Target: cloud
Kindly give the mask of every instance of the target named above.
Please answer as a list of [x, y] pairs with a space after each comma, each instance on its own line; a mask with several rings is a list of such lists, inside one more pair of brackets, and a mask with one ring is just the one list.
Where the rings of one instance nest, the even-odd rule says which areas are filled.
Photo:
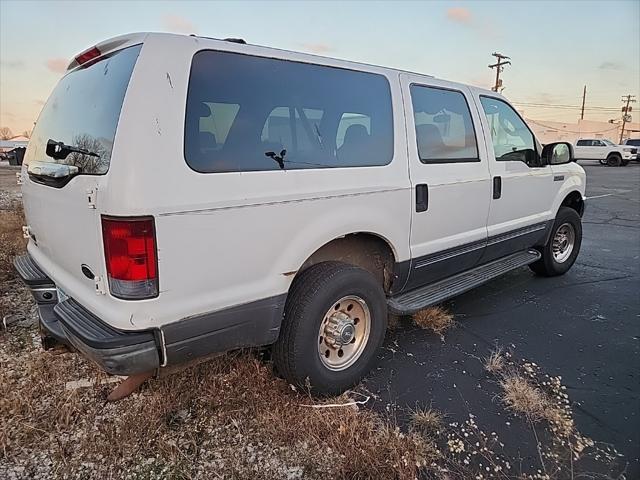
[[46, 65], [49, 70], [55, 73], [64, 73], [66, 70], [69, 63], [68, 59], [62, 58], [51, 58], [46, 61]]
[[197, 33], [197, 30], [191, 21], [185, 18], [178, 15], [166, 15], [163, 19], [163, 27], [172, 32], [179, 33], [183, 33], [188, 34]]
[[325, 54], [334, 50], [329, 45], [320, 43], [308, 43], [306, 44], [301, 44], [302, 48], [312, 53], [319, 54]]
[[474, 32], [480, 37], [484, 39], [495, 39], [501, 36], [498, 28], [494, 21], [491, 18], [477, 17], [468, 9], [463, 7], [451, 7], [446, 10], [446, 17], [450, 22], [458, 24], [467, 28]]
[[472, 16], [471, 12], [467, 8], [461, 7], [452, 7], [447, 10], [446, 14], [448, 19], [454, 22], [465, 24], [471, 24], [472, 20]]
[[617, 62], [605, 61], [598, 66], [598, 69], [603, 70], [615, 70], [617, 71], [625, 69], [625, 65], [619, 62]]
[[19, 60], [3, 60], [1, 61], [0, 62], [0, 66], [7, 68], [18, 69], [23, 69], [25, 65], [23, 61]]

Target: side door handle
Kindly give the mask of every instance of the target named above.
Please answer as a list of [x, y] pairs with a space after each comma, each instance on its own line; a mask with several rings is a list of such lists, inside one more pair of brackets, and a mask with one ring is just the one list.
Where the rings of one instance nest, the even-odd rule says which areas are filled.
[[497, 177], [493, 177], [493, 199], [497, 199], [501, 198], [502, 184], [502, 180], [500, 176], [495, 176]]
[[428, 200], [429, 202], [428, 185], [426, 184], [417, 184], [416, 187], [416, 212], [423, 212], [428, 210]]

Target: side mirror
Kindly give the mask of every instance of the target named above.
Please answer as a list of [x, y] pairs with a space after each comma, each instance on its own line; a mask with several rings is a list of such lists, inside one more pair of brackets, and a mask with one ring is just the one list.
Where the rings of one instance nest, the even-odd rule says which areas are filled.
[[545, 165], [557, 165], [569, 163], [575, 161], [573, 147], [569, 142], [556, 142], [545, 145], [543, 148], [541, 157]]

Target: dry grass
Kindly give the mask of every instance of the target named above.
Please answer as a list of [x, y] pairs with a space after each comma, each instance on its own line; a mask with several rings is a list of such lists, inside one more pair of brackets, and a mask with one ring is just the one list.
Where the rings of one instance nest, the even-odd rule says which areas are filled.
[[[403, 434], [371, 411], [349, 408], [311, 408], [312, 401], [304, 395], [292, 391], [284, 381], [274, 378], [268, 365], [249, 354], [226, 355], [163, 379], [152, 381], [138, 393], [116, 404], [104, 404], [103, 399], [108, 387], [100, 385], [101, 373], [78, 356], [72, 354], [53, 356], [32, 346], [22, 365], [5, 364], [6, 356], [0, 358], [4, 364], [0, 376], [0, 463], [19, 464], [37, 452], [37, 464], [42, 456], [52, 463], [47, 476], [80, 476], [86, 467], [95, 478], [119, 478], [127, 472], [145, 473], [171, 468], [171, 475], [178, 478], [200, 477], [210, 468], [231, 478], [285, 478], [293, 471], [304, 472], [305, 478], [322, 478], [332, 475], [342, 478], [414, 478], [418, 467], [426, 464], [434, 454], [429, 444], [418, 434]], [[66, 381], [97, 377], [96, 387], [69, 391], [63, 390]], [[325, 401], [338, 404], [350, 400], [344, 396]], [[39, 467], [27, 459], [26, 466], [35, 470]]]
[[497, 348], [491, 352], [489, 356], [484, 359], [484, 369], [491, 373], [496, 374], [502, 371], [505, 367], [506, 362], [504, 357], [502, 348]]
[[20, 284], [12, 263], [14, 257], [24, 251], [26, 243], [22, 236], [22, 227], [24, 224], [24, 216], [21, 208], [6, 210], [0, 210], [0, 321], [6, 315], [13, 312], [13, 306], [16, 305], [16, 297], [27, 298], [20, 290]]
[[538, 421], [547, 418], [547, 413], [552, 407], [551, 403], [541, 390], [532, 385], [526, 378], [516, 374], [509, 374], [499, 383], [503, 390], [502, 398], [507, 408], [516, 413], [521, 414], [534, 421]]
[[439, 412], [431, 408], [417, 408], [411, 412], [411, 425], [414, 430], [424, 433], [432, 434], [437, 433], [442, 426], [444, 416]]
[[419, 311], [413, 315], [413, 320], [415, 324], [424, 329], [430, 329], [442, 337], [445, 331], [452, 327], [455, 324], [453, 315], [443, 308], [439, 306], [435, 306]]

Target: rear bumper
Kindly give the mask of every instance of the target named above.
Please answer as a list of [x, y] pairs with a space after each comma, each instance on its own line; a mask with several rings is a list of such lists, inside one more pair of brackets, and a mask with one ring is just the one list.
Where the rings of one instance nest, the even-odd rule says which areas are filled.
[[129, 375], [152, 371], [164, 367], [186, 363], [211, 354], [247, 347], [259, 347], [274, 343], [278, 337], [287, 294], [271, 297], [209, 313], [188, 317], [152, 330], [128, 331], [116, 329], [85, 308], [72, 297], [59, 303], [55, 282], [42, 271], [28, 254], [14, 259], [14, 265], [19, 275], [31, 290], [37, 302], [44, 346], [57, 342], [66, 344], [94, 361], [110, 374]]
[[19, 275], [31, 290], [37, 303], [43, 340], [49, 338], [72, 347], [95, 362], [108, 373], [119, 375], [129, 375], [156, 370], [160, 365], [159, 345], [154, 331], [124, 331], [113, 328], [94, 315], [72, 298], [58, 303], [57, 292], [54, 282], [41, 270], [28, 254], [14, 259], [14, 265]]

